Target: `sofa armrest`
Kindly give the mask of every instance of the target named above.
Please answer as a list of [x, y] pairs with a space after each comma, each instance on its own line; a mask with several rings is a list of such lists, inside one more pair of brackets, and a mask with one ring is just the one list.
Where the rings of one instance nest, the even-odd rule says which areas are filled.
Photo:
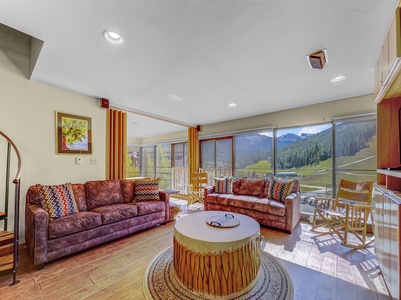
[[208, 203], [207, 199], [209, 194], [211, 194], [215, 192], [215, 187], [213, 186], [206, 186], [204, 189], [204, 210], [208, 210]]
[[160, 200], [165, 202], [165, 212], [166, 218], [165, 220], [166, 222], [169, 221], [170, 217], [170, 195], [163, 190], [159, 190], [159, 194]]
[[299, 192], [295, 192], [297, 193], [292, 193], [288, 196], [287, 196], [285, 200], [286, 214], [286, 230], [290, 232], [295, 228], [300, 219], [301, 201], [301, 196]]
[[48, 231], [49, 215], [43, 208], [38, 205], [34, 204], [35, 205], [27, 205], [25, 211], [25, 239], [29, 254], [32, 259], [35, 266], [43, 264], [47, 262], [47, 247]]

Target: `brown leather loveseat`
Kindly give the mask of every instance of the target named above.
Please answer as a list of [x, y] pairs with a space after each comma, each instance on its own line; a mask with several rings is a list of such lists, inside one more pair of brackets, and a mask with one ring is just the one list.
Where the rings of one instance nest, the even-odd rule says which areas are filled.
[[[241, 178], [232, 180], [232, 188], [227, 188], [230, 184], [225, 181], [222, 185], [227, 189], [219, 190], [221, 188], [214, 186], [206, 187], [204, 191], [204, 210], [215, 210], [233, 212], [243, 214], [252, 217], [261, 224], [283, 230], [290, 234], [300, 220], [300, 209], [301, 199], [299, 191], [299, 182], [296, 180], [283, 180], [275, 178], [256, 179], [252, 178]], [[216, 178], [215, 182], [218, 186], [222, 181], [227, 179], [220, 179]]]

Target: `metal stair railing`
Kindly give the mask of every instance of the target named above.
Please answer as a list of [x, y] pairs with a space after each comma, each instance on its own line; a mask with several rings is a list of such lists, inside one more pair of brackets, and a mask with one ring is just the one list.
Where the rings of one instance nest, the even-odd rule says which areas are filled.
[[19, 222], [20, 200], [20, 176], [22, 164], [21, 156], [17, 148], [10, 138], [2, 132], [0, 130], [0, 135], [4, 137], [8, 141], [7, 152], [6, 179], [5, 209], [4, 224], [4, 229], [6, 232], [8, 223], [7, 221], [8, 217], [9, 186], [10, 176], [11, 147], [12, 147], [16, 155], [18, 161], [17, 166], [17, 172], [14, 178], [13, 183], [15, 185], [14, 216], [14, 222], [13, 255], [13, 268], [12, 266], [13, 279], [12, 283], [9, 284], [10, 286], [15, 285], [19, 282], [16, 278], [17, 271], [19, 258]]

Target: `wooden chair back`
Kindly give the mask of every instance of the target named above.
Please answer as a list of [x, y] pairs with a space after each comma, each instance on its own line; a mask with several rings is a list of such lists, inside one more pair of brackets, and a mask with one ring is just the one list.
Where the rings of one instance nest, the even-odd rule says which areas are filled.
[[205, 171], [204, 173], [191, 173], [190, 180], [190, 184], [192, 185], [193, 191], [203, 189], [208, 183], [208, 175]]
[[370, 205], [372, 200], [373, 182], [363, 182], [359, 183], [350, 181], [349, 180], [341, 179], [338, 189], [336, 197], [336, 202], [337, 206], [342, 207], [346, 204], [366, 205]]

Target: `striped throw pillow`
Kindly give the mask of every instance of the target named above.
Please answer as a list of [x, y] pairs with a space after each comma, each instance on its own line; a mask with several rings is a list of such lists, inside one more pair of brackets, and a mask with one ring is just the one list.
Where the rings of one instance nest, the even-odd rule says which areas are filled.
[[284, 202], [287, 196], [290, 195], [296, 182], [295, 180], [286, 180], [279, 178], [280, 179], [275, 179], [271, 181], [270, 181], [267, 198], [275, 200], [282, 202]]
[[215, 184], [215, 193], [224, 194], [232, 194], [232, 186], [233, 178], [231, 175], [230, 177], [218, 178], [214, 178]]
[[79, 212], [74, 196], [74, 194], [71, 183], [67, 183], [62, 185], [37, 185], [39, 192], [41, 196], [40, 203], [41, 207], [44, 208], [49, 215], [49, 219], [53, 220]]
[[149, 180], [139, 180], [135, 182], [135, 196], [133, 200], [137, 202], [148, 201], [155, 201], [160, 200], [159, 193], [159, 178], [155, 179]]

